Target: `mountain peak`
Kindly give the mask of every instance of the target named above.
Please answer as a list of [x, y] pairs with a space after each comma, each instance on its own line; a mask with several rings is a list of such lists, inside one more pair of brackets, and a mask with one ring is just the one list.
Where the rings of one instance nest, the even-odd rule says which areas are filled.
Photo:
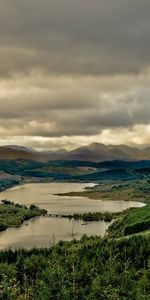
[[18, 151], [24, 151], [31, 152], [35, 152], [37, 151], [32, 148], [27, 147], [23, 146], [13, 145], [5, 145], [0, 147], [8, 149], [10, 149]]
[[124, 145], [117, 146], [113, 145], [107, 145], [100, 143], [96, 142], [89, 145], [80, 147], [75, 149], [71, 151], [66, 152], [63, 148], [57, 151], [45, 151], [39, 152], [32, 149], [26, 147], [13, 145], [3, 146], [0, 147], [0, 159], [28, 159], [38, 161], [63, 160], [70, 160], [91, 161], [96, 162], [112, 160], [150, 160], [150, 148], [141, 149], [137, 148], [134, 148]]

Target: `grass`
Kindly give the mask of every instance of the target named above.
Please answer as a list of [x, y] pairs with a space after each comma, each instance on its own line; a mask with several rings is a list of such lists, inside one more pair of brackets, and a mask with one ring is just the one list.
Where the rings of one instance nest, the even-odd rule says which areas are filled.
[[123, 236], [130, 235], [143, 232], [147, 232], [146, 235], [150, 229], [150, 204], [149, 204], [144, 207], [140, 208], [135, 208], [128, 212], [125, 216], [120, 218], [117, 220], [110, 226], [108, 231], [110, 236], [114, 237], [118, 237]]

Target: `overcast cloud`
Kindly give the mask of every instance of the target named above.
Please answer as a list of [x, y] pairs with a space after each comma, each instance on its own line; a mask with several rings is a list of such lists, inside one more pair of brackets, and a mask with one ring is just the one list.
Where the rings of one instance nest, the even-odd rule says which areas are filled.
[[0, 0], [0, 145], [7, 144], [17, 144], [31, 146], [40, 149], [70, 148], [96, 141], [108, 144], [127, 144], [150, 145], [150, 16], [150, 0], [42, 0]]

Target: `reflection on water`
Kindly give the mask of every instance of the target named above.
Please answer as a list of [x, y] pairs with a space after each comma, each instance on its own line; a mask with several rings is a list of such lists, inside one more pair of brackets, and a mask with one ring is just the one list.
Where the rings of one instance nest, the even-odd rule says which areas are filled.
[[[86, 187], [94, 184], [72, 183], [39, 183], [37, 184], [28, 184], [15, 187], [0, 194], [0, 198], [2, 199], [6, 198], [17, 203], [29, 205], [34, 204], [46, 209], [51, 213], [57, 214], [68, 214], [101, 211], [120, 211], [132, 207], [142, 206], [143, 204], [137, 202], [117, 201], [111, 201], [93, 200], [82, 197], [64, 197], [53, 195], [57, 193], [64, 193], [74, 191], [81, 191]], [[27, 248], [34, 247], [41, 247], [48, 246], [51, 239], [54, 233], [56, 241], [61, 240], [67, 240], [71, 239], [69, 234], [72, 230], [73, 222], [63, 218], [57, 218], [41, 217], [29, 221], [19, 228], [11, 228], [0, 234], [0, 249], [11, 247], [23, 247]], [[77, 238], [80, 238], [83, 234], [92, 235], [103, 235], [108, 227], [109, 224], [105, 222], [93, 222], [89, 223], [85, 226], [82, 225], [83, 221], [74, 221], [74, 231], [78, 233]]]
[[83, 197], [77, 197], [59, 196], [53, 195], [59, 193], [66, 193], [74, 191], [82, 191], [85, 187], [93, 185], [88, 183], [58, 183], [40, 183], [36, 184], [36, 183], [24, 185], [15, 187], [0, 194], [1, 199], [6, 198], [17, 203], [31, 205], [29, 204], [34, 204], [40, 207], [47, 209], [49, 213], [57, 214], [69, 214], [86, 212], [105, 211], [121, 211], [130, 207], [137, 206], [141, 206], [141, 203], [134, 202], [120, 201], [105, 201], [90, 199]]
[[0, 249], [11, 248], [23, 247], [27, 248], [38, 247], [45, 247], [49, 246], [54, 236], [56, 242], [60, 240], [71, 240], [72, 238], [71, 232], [76, 233], [76, 238], [81, 238], [85, 234], [89, 236], [93, 235], [104, 235], [106, 230], [110, 224], [105, 222], [93, 222], [86, 225], [81, 225], [85, 223], [82, 221], [73, 221], [68, 219], [62, 218], [57, 218], [41, 217], [24, 223], [21, 227], [17, 228], [10, 228], [4, 232], [0, 233]]

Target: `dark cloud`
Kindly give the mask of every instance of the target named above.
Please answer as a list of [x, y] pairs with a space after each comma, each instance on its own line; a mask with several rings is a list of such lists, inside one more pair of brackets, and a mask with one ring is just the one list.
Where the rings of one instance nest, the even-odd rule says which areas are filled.
[[0, 55], [2, 63], [0, 67], [1, 76], [12, 74], [15, 72], [27, 72], [33, 69], [44, 69], [49, 73], [54, 72], [63, 74], [67, 73], [96, 74], [94, 75], [103, 74], [137, 72], [149, 65], [150, 55], [150, 20], [149, 16], [150, 4], [149, 0], [110, 0], [40, 0], [13, 0], [13, 2], [8, 0], [0, 0], [0, 36], [1, 40]]
[[[127, 133], [131, 143], [148, 143], [149, 130], [150, 92], [150, 76], [149, 72], [150, 64], [150, 20], [149, 16], [150, 6], [149, 0], [43, 0], [0, 0], [0, 121], [0, 144], [7, 140], [29, 144], [33, 144], [37, 147], [48, 147], [49, 141], [55, 146], [63, 146], [67, 143], [70, 147], [86, 140], [87, 136], [90, 142], [99, 137], [104, 142], [112, 139], [116, 144], [116, 133], [119, 141], [127, 143]], [[142, 140], [139, 138], [143, 129], [145, 133]]]
[[[108, 91], [106, 87], [103, 87], [100, 78], [98, 85], [93, 78], [89, 78], [87, 86], [82, 78], [69, 80], [60, 78], [59, 84], [52, 83], [48, 90], [47, 76], [45, 79], [43, 88], [32, 84], [22, 87], [14, 81], [12, 85], [3, 87], [0, 95], [1, 107], [1, 117], [0, 121], [1, 135], [33, 136], [53, 137], [70, 136], [87, 136], [99, 134], [106, 128], [129, 128], [139, 124], [148, 125], [149, 121], [150, 101], [149, 102], [150, 91], [147, 87], [142, 85], [143, 78], [135, 81], [139, 84], [138, 88], [131, 83], [132, 79], [128, 79], [131, 85], [128, 90], [123, 89]], [[114, 87], [119, 82], [118, 78], [114, 80]], [[25, 79], [22, 79], [24, 86], [25, 84]], [[13, 88], [19, 85], [19, 88]]]

